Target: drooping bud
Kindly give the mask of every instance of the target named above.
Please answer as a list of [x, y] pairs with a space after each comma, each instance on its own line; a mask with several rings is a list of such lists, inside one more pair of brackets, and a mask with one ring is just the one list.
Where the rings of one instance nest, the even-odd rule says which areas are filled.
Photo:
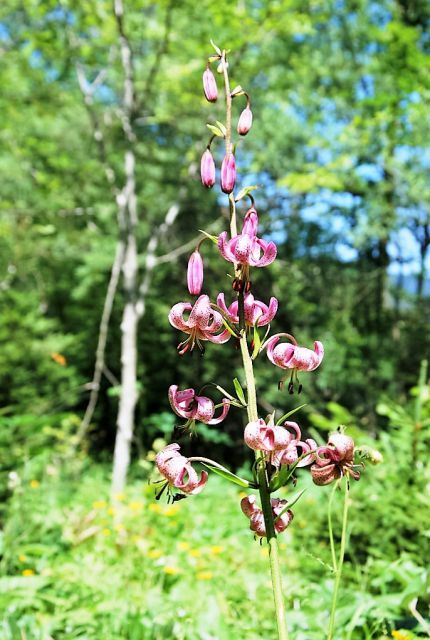
[[203, 83], [204, 93], [206, 98], [209, 102], [213, 102], [217, 101], [218, 94], [216, 82], [215, 77], [212, 72], [208, 67], [203, 74]]
[[234, 155], [231, 152], [224, 157], [222, 164], [221, 171], [221, 188], [224, 193], [229, 194], [233, 191], [235, 185], [236, 175], [236, 168]]
[[201, 161], [201, 176], [202, 184], [208, 188], [212, 188], [215, 183], [215, 165], [213, 157], [209, 149], [206, 149], [202, 156]]
[[240, 135], [244, 136], [248, 133], [251, 128], [252, 124], [253, 116], [251, 109], [247, 106], [242, 112], [239, 118], [237, 127], [237, 131]]
[[187, 282], [189, 293], [192, 295], [200, 295], [202, 287], [203, 281], [203, 261], [200, 252], [196, 249], [191, 255], [188, 262], [187, 275]]

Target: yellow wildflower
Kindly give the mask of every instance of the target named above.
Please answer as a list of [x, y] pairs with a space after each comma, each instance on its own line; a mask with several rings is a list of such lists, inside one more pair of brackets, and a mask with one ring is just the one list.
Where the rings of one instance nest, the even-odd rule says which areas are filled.
[[113, 496], [114, 500], [120, 502], [124, 501], [126, 496], [125, 495], [125, 494], [121, 492], [119, 493], [118, 493]]
[[408, 634], [401, 631], [393, 630], [391, 636], [396, 640], [410, 640], [411, 636]]
[[111, 535], [111, 533], [110, 529], [106, 528], [105, 527], [102, 531], [102, 534], [107, 537]]
[[157, 513], [161, 513], [162, 511], [162, 506], [157, 503], [151, 503], [149, 506], [149, 510], [152, 512]]
[[214, 545], [210, 547], [210, 549], [211, 553], [215, 555], [221, 554], [224, 550], [224, 547], [223, 547], [219, 545]]
[[213, 575], [212, 572], [208, 571], [201, 571], [196, 574], [197, 579], [202, 580], [208, 580], [212, 579]]
[[112, 516], [116, 515], [117, 510], [113, 507], [109, 507], [107, 511], [108, 515]]
[[186, 551], [188, 550], [190, 546], [188, 542], [179, 542], [177, 545], [178, 549], [181, 551]]
[[158, 549], [153, 549], [149, 551], [148, 552], [147, 554], [149, 558], [153, 559], [157, 559], [161, 557], [162, 555], [162, 551]]
[[40, 486], [40, 482], [37, 480], [34, 479], [30, 481], [30, 487], [33, 489], [35, 489], [39, 487]]
[[104, 509], [107, 505], [105, 500], [97, 500], [93, 502], [92, 505], [94, 509]]
[[180, 571], [177, 567], [169, 566], [165, 566], [164, 569], [164, 573], [168, 575], [175, 575], [179, 573]]
[[179, 506], [177, 504], [175, 505], [171, 505], [167, 507], [162, 511], [163, 515], [168, 516], [166, 517], [171, 517], [177, 514], [179, 510]]
[[189, 552], [190, 556], [191, 556], [196, 558], [201, 556], [201, 551], [198, 549], [193, 549]]
[[128, 508], [133, 511], [140, 511], [143, 507], [143, 503], [138, 501], [132, 501], [128, 504]]
[[22, 576], [29, 577], [35, 575], [35, 571], [32, 569], [26, 569], [22, 571]]
[[18, 556], [18, 560], [21, 562], [26, 562], [28, 558], [27, 557], [25, 554], [22, 554]]

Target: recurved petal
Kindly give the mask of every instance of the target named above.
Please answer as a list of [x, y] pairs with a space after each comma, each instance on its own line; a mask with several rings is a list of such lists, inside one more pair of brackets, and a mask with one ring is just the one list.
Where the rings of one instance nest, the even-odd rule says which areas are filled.
[[256, 503], [256, 496], [252, 494], [251, 495], [244, 497], [241, 501], [240, 505], [243, 512], [249, 519], [253, 513], [260, 510]]
[[352, 462], [354, 458], [354, 442], [352, 438], [344, 434], [338, 433], [334, 433], [329, 436], [328, 445], [329, 447], [333, 447], [337, 455], [338, 460], [346, 462]]
[[189, 303], [176, 303], [172, 308], [169, 313], [168, 319], [171, 325], [176, 328], [182, 331], [190, 333], [190, 328], [189, 321], [190, 320], [186, 321], [183, 316], [184, 312], [191, 311], [193, 306]]
[[212, 400], [204, 396], [196, 396], [195, 399], [197, 403], [197, 408], [194, 417], [194, 419], [198, 420], [204, 423], [209, 423], [214, 413], [214, 404]]
[[227, 239], [227, 232], [222, 232], [218, 238], [218, 248], [222, 257], [226, 260], [230, 262], [235, 262], [235, 258], [231, 250], [230, 243]]
[[245, 428], [244, 435], [245, 442], [252, 450], [267, 451], [273, 451], [275, 448], [275, 437], [274, 428], [270, 426], [267, 426], [263, 419], [259, 418], [257, 421], [249, 422]]
[[267, 354], [272, 363], [280, 367], [285, 369], [289, 368], [293, 368], [291, 365], [291, 360], [293, 356], [296, 346], [290, 343], [284, 343], [277, 345], [279, 338], [275, 336], [276, 340], [271, 339], [267, 346]]
[[235, 301], [227, 308], [225, 301], [224, 293], [220, 293], [217, 297], [217, 303], [218, 305], [229, 319], [232, 323], [239, 323], [239, 318], [237, 314], [238, 306], [237, 300]]
[[210, 425], [218, 424], [224, 420], [228, 413], [230, 407], [230, 403], [227, 399], [223, 399], [223, 405], [221, 414], [216, 418], [212, 418], [208, 423]]
[[194, 399], [195, 393], [193, 389], [186, 389], [182, 391], [179, 390], [177, 385], [171, 385], [168, 392], [168, 396], [171, 407], [176, 414], [187, 419], [191, 417], [193, 413], [193, 409], [191, 408], [191, 404]]
[[203, 339], [207, 340], [213, 343], [220, 344], [224, 344], [229, 340], [232, 335], [228, 329], [227, 329], [216, 335], [209, 331], [203, 331], [201, 332]]
[[212, 314], [212, 310], [210, 306], [210, 301], [207, 295], [203, 294], [198, 298], [193, 307], [190, 314], [188, 322], [191, 327], [197, 327], [203, 330], [207, 329]]
[[311, 473], [313, 482], [317, 485], [322, 486], [329, 484], [340, 477], [341, 473], [338, 467], [334, 464], [329, 464], [322, 467], [315, 464], [311, 466]]
[[180, 445], [176, 443], [171, 443], [165, 447], [157, 454], [155, 459], [155, 463], [159, 471], [164, 475], [163, 470], [165, 465], [171, 458], [181, 456], [179, 452], [180, 448]]
[[277, 249], [276, 244], [272, 241], [268, 243], [266, 241], [257, 238], [256, 241], [262, 250], [262, 254], [258, 260], [253, 259], [250, 263], [252, 266], [261, 267], [267, 266], [272, 263], [275, 259], [277, 254]]

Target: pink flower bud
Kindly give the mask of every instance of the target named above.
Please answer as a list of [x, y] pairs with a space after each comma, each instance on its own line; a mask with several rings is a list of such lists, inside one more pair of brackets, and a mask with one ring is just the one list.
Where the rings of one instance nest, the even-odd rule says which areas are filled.
[[206, 149], [202, 156], [201, 161], [201, 176], [202, 184], [208, 188], [212, 188], [215, 183], [215, 165], [213, 157], [209, 149]]
[[188, 262], [187, 277], [187, 282], [189, 293], [192, 295], [200, 295], [202, 287], [203, 281], [203, 261], [200, 252], [196, 249], [191, 255]]
[[224, 193], [229, 194], [233, 191], [235, 185], [236, 175], [236, 168], [234, 155], [230, 153], [225, 156], [222, 163], [221, 172], [221, 188]]
[[211, 70], [208, 67], [203, 74], [203, 83], [204, 93], [206, 98], [209, 102], [213, 102], [217, 101], [218, 94], [217, 89], [216, 81], [214, 76]]
[[237, 127], [237, 131], [240, 135], [245, 136], [249, 131], [252, 125], [253, 115], [251, 109], [247, 106], [242, 112], [239, 118]]

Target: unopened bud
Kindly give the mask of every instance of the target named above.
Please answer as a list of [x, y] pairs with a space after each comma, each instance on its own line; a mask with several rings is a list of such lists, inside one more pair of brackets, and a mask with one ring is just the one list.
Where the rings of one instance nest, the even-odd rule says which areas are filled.
[[204, 93], [206, 98], [209, 102], [213, 102], [217, 101], [218, 95], [216, 82], [215, 77], [212, 72], [208, 67], [203, 74], [203, 83]]
[[203, 261], [200, 252], [196, 249], [191, 255], [188, 262], [187, 277], [187, 282], [189, 293], [192, 295], [200, 295], [202, 287], [203, 281]]
[[201, 178], [202, 184], [208, 188], [212, 188], [215, 183], [215, 165], [213, 157], [209, 149], [206, 149], [202, 156], [201, 161]]
[[237, 131], [240, 135], [244, 136], [248, 133], [251, 128], [252, 124], [253, 116], [251, 109], [247, 106], [242, 112], [239, 118], [237, 127]]
[[224, 157], [222, 164], [221, 171], [221, 188], [224, 193], [229, 194], [233, 191], [235, 185], [236, 175], [236, 168], [234, 155], [231, 152]]

